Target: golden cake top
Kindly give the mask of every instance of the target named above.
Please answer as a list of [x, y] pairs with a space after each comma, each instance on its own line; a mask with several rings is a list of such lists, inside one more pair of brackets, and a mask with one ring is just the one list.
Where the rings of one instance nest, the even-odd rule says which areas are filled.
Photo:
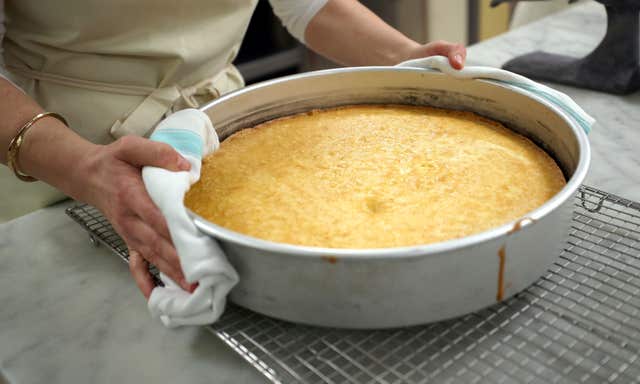
[[262, 239], [291, 244], [336, 248], [381, 248], [425, 244], [458, 238], [490, 229], [518, 218], [543, 204], [565, 185], [564, 177], [553, 159], [529, 140], [496, 122], [469, 112], [451, 111], [426, 107], [365, 105], [315, 111], [274, 120], [236, 133], [222, 143], [220, 149], [203, 160], [202, 177], [187, 194], [184, 204], [207, 220], [235, 231]]

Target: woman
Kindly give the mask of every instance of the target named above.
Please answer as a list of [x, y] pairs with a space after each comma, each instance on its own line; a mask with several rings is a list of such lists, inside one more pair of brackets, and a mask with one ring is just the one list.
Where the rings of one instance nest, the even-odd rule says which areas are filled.
[[[0, 202], [0, 218], [38, 208], [59, 200], [64, 194], [99, 208], [127, 243], [130, 251], [130, 269], [142, 293], [148, 297], [153, 286], [146, 267], [149, 261], [186, 289], [190, 288], [184, 278], [163, 217], [148, 196], [141, 180], [140, 167], [150, 165], [175, 170], [185, 170], [190, 165], [172, 148], [143, 138], [164, 115], [178, 109], [197, 106], [243, 85], [241, 76], [231, 64], [238, 50], [257, 0], [192, 0], [185, 2], [170, 0], [63, 0], [52, 2], [36, 0], [6, 0], [4, 13], [0, 2], [0, 15], [6, 14], [6, 33], [2, 46], [7, 75], [14, 83], [0, 77], [0, 147], [10, 149], [0, 152], [0, 162], [13, 169], [1, 168], [0, 178], [4, 195]], [[420, 45], [392, 28], [355, 0], [270, 0], [272, 7], [292, 34], [312, 49], [329, 58], [346, 65], [392, 65], [408, 59], [434, 55], [446, 55], [455, 68], [462, 68], [466, 53], [464, 46], [443, 42]], [[44, 111], [56, 112], [66, 117], [68, 124], [52, 115], [37, 116]], [[40, 182], [27, 183], [32, 177]]]

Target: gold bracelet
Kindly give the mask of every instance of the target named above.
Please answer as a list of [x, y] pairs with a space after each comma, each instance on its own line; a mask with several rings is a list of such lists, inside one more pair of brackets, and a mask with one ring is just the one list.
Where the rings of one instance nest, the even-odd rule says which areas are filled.
[[19, 160], [18, 162], [19, 151], [24, 140], [24, 136], [29, 129], [39, 120], [48, 116], [54, 117], [66, 125], [67, 123], [63, 116], [53, 112], [46, 112], [38, 114], [22, 126], [10, 143], [7, 152], [7, 165], [14, 173], [18, 179], [27, 182], [35, 182], [37, 179], [23, 173], [19, 170]]

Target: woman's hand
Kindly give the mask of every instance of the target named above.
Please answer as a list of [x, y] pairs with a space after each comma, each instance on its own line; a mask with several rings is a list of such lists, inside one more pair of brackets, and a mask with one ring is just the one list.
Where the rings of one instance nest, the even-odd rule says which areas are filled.
[[[137, 137], [125, 137], [109, 145], [96, 145], [86, 140], [55, 118], [45, 118], [40, 120], [25, 134], [19, 157], [20, 170], [25, 173], [54, 186], [73, 198], [90, 204], [101, 210], [127, 244], [130, 254], [130, 268], [135, 280], [145, 297], [149, 296], [154, 285], [147, 269], [147, 262], [154, 264], [158, 269], [187, 290], [194, 289], [185, 280], [163, 216], [148, 195], [142, 181], [141, 168], [147, 165], [165, 168], [174, 171], [187, 171], [191, 165], [168, 145]], [[43, 110], [23, 92], [7, 81], [0, 77], [0, 147], [7, 148], [21, 125]], [[0, 151], [0, 163], [6, 163], [5, 152]]]
[[158, 269], [186, 290], [192, 290], [192, 286], [186, 282], [164, 218], [148, 194], [143, 183], [141, 172], [142, 166], [153, 166], [175, 171], [188, 171], [191, 165], [169, 145], [134, 136], [126, 136], [108, 145], [98, 146], [87, 156], [76, 172], [75, 179], [84, 181], [75, 197], [99, 208], [127, 244], [130, 257], [129, 264], [131, 273], [144, 296], [148, 298], [155, 285], [148, 271], [148, 263], [155, 265]]
[[440, 40], [440, 41], [431, 42], [423, 45], [416, 45], [407, 49], [403, 56], [400, 57], [399, 63], [408, 60], [431, 56], [442, 56], [447, 57], [452, 67], [459, 70], [463, 68], [466, 58], [466, 49], [464, 45], [452, 43]]

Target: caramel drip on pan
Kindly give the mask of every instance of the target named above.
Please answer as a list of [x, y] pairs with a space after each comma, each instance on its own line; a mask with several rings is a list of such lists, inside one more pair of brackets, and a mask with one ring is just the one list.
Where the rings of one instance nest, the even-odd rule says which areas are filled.
[[337, 261], [337, 257], [333, 256], [322, 256], [321, 258], [326, 261], [332, 264], [335, 264]]
[[504, 297], [504, 271], [506, 255], [505, 245], [502, 245], [498, 252], [499, 262], [498, 283], [498, 287], [496, 297], [496, 301], [502, 301]]
[[[498, 285], [496, 297], [496, 301], [502, 301], [504, 297], [504, 288], [505, 290], [504, 278], [506, 258], [506, 241], [500, 248], [498, 252], [499, 261], [498, 280]], [[511, 230], [507, 234], [507, 239], [512, 234], [522, 229], [523, 222], [528, 221], [532, 223], [536, 221], [529, 217], [525, 217], [516, 222]]]

